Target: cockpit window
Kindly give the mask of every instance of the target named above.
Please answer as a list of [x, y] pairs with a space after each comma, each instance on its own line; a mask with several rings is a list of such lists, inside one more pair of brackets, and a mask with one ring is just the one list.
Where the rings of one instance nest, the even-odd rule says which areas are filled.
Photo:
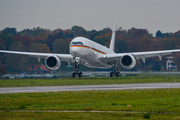
[[83, 43], [81, 42], [72, 42], [71, 45], [83, 45]]

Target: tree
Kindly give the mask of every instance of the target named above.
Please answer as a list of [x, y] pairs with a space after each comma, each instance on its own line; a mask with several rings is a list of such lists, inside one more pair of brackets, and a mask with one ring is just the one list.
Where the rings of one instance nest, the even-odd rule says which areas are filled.
[[67, 42], [65, 40], [61, 39], [56, 39], [53, 44], [53, 52], [56, 53], [69, 53], [69, 49], [68, 46], [69, 46]]
[[138, 46], [137, 47], [138, 51], [149, 51], [150, 49], [150, 44], [152, 43], [152, 39], [147, 35], [145, 35], [140, 39], [138, 41]]
[[176, 64], [178, 69], [180, 69], [180, 53], [178, 52], [174, 54], [173, 53], [174, 61], [175, 65]]
[[43, 32], [40, 33], [36, 36], [32, 38], [34, 42], [39, 43], [45, 44], [47, 39], [49, 36], [49, 34], [47, 33], [41, 33]]
[[53, 45], [52, 45], [56, 39], [64, 39], [64, 35], [62, 34], [53, 34], [55, 35], [50, 35], [48, 39], [47, 40], [47, 45], [52, 53], [53, 50]]
[[76, 36], [85, 36], [87, 31], [82, 27], [78, 26], [73, 26], [71, 29], [71, 30], [75, 35]]
[[2, 38], [0, 38], [0, 50], [5, 49], [6, 46], [5, 45], [6, 43], [4, 39]]
[[48, 44], [39, 44], [41, 49], [41, 52], [46, 53], [50, 53], [50, 50], [48, 46], [46, 45]]
[[7, 69], [5, 65], [0, 65], [0, 75], [2, 75], [6, 74]]
[[90, 35], [90, 39], [93, 40], [94, 40], [96, 36], [100, 36], [100, 33], [97, 31], [92, 31], [92, 33]]
[[39, 44], [37, 43], [33, 43], [35, 42], [31, 43], [30, 44], [28, 47], [28, 51], [33, 52], [41, 52], [41, 49]]
[[38, 27], [37, 28], [29, 29], [25, 29], [19, 32], [18, 31], [18, 35], [24, 36], [35, 37], [40, 33], [42, 32], [43, 33], [50, 33], [50, 30], [45, 29]]
[[110, 39], [110, 36], [96, 36], [94, 40], [96, 42], [100, 44], [108, 47], [108, 43]]
[[172, 34], [173, 33], [170, 33], [170, 37], [180, 38], [180, 30], [176, 32]]
[[18, 42], [21, 42], [28, 47], [30, 43], [34, 42], [32, 38], [28, 36], [23, 36], [15, 35], [17, 36], [13, 36], [13, 39]]
[[128, 45], [126, 41], [122, 40], [118, 40], [116, 43], [116, 52], [119, 53], [127, 52], [128, 50]]
[[44, 33], [42, 32], [38, 34], [37, 37], [41, 38], [41, 40], [46, 40], [49, 36], [49, 34], [48, 33]]
[[156, 33], [156, 38], [159, 37], [163, 37], [161, 31], [159, 29]]
[[[26, 56], [22, 55], [12, 54], [5, 54], [7, 55], [6, 64], [9, 72], [22, 72], [26, 71], [28, 66], [27, 67], [28, 63]], [[15, 43], [11, 45], [9, 50], [16, 51], [26, 51], [26, 46], [24, 45], [20, 42], [15, 42]]]
[[134, 38], [140, 38], [144, 36], [145, 35], [149, 35], [150, 36], [148, 31], [145, 29], [144, 29], [130, 28], [132, 29], [128, 30], [128, 32], [127, 32], [129, 36], [133, 39]]
[[112, 33], [112, 30], [109, 28], [104, 28], [104, 29], [99, 31], [101, 35], [105, 34], [109, 33], [108, 34]]
[[61, 29], [56, 29], [51, 32], [52, 35], [57, 34], [61, 34], [63, 30]]
[[166, 49], [164, 43], [163, 44], [162, 39], [153, 39], [152, 38], [151, 43], [149, 46], [150, 50], [153, 51], [158, 50], [162, 50]]
[[[38, 58], [36, 57], [28, 57], [27, 59], [29, 64], [27, 65], [31, 66], [32, 70], [33, 70], [35, 66], [40, 66], [41, 63], [42, 65], [42, 61], [38, 61]], [[41, 45], [40, 45], [37, 43], [30, 43], [29, 47], [28, 48], [30, 52], [42, 52], [41, 49]]]
[[8, 34], [16, 35], [17, 31], [16, 32], [16, 28], [11, 28], [7, 27], [3, 30], [2, 31], [1, 33], [6, 34], [7, 34], [10, 35]]
[[[2, 43], [4, 43], [4, 48], [5, 46], [6, 48], [4, 49], [9, 49], [9, 45], [10, 46], [15, 42], [12, 37], [13, 36], [9, 36], [5, 34], [0, 34], [0, 38]], [[4, 42], [4, 41], [5, 41], [6, 42]]]

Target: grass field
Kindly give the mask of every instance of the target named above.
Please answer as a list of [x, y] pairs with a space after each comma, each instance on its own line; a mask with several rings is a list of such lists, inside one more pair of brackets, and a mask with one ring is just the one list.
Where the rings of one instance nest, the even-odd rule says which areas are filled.
[[118, 112], [110, 113], [100, 113], [82, 112], [61, 112], [0, 112], [0, 119], [3, 120], [30, 120], [28, 119], [33, 120], [31, 119], [36, 120], [142, 120], [146, 119], [157, 120], [178, 120], [180, 119], [180, 115], [178, 114], [157, 114], [139, 113], [116, 113]]
[[121, 77], [112, 77], [114, 78], [106, 77], [90, 77], [74, 78], [74, 79], [70, 77], [71, 78], [64, 77], [66, 78], [50, 79], [1, 79], [0, 82], [0, 87], [17, 87], [34, 86], [52, 86], [69, 85], [90, 85], [107, 84], [117, 84], [134, 83], [144, 83], [161, 82], [172, 82], [177, 81], [175, 82], [180, 82], [180, 75], [141, 75], [141, 74], [137, 76]]
[[[17, 110], [21, 109], [30, 110], [89, 110], [112, 111], [151, 111], [174, 112], [180, 112], [180, 108], [179, 110], [180, 104], [180, 89], [155, 89], [151, 90], [147, 89], [148, 90], [145, 89], [141, 90], [125, 90], [103, 91], [71, 91], [57, 92], [35, 93], [28, 93], [6, 94], [1, 94], [0, 97], [0, 109], [3, 110]], [[132, 107], [128, 109], [127, 105], [132, 105]]]
[[[33, 116], [40, 116], [40, 114], [49, 116], [50, 117], [69, 119], [73, 117], [77, 119], [83, 119], [83, 117], [87, 115], [87, 118], [92, 119], [100, 117], [105, 118], [110, 118], [114, 119], [121, 118], [129, 118], [138, 119], [143, 118], [146, 113], [106, 113], [89, 113], [88, 111], [94, 110], [105, 111], [134, 111], [149, 112], [152, 119], [161, 118], [166, 119], [164, 118], [174, 117], [175, 119], [180, 118], [180, 89], [146, 89], [142, 90], [124, 90], [102, 91], [82, 91], [74, 92], [76, 91], [62, 92], [58, 92], [36, 93], [29, 93], [7, 94], [0, 94], [0, 109], [7, 111], [7, 112], [0, 112], [0, 118], [7, 116], [11, 119], [11, 116], [16, 116], [17, 118], [22, 117], [22, 118], [26, 116], [30, 118]], [[70, 113], [66, 113], [58, 112], [54, 113], [43, 112], [37, 113], [39, 112], [8, 112], [8, 111], [12, 110], [82, 110], [87, 112], [83, 113], [84, 112], [76, 113], [74, 112]], [[131, 105], [133, 107], [127, 107], [127, 105]], [[69, 116], [67, 118], [66, 114]], [[53, 113], [55, 116], [52, 116]], [[80, 115], [83, 114], [83, 116]]]
[[[155, 119], [153, 120], [160, 119], [180, 119], [180, 88], [175, 89], [154, 89], [132, 90], [119, 90], [97, 91], [70, 91], [56, 92], [34, 93], [28, 93], [6, 94], [0, 94], [0, 110], [5, 110], [0, 112], [0, 119], [64, 119], [74, 119], [78, 120], [85, 119], [121, 119], [127, 120], [128, 119]], [[95, 84], [114, 84], [125, 83], [158, 82], [180, 82], [180, 75], [149, 75], [141, 76], [131, 77], [107, 78], [101, 77], [74, 79], [70, 78], [54, 79], [39, 79], [9, 80], [0, 80], [0, 85], [8, 87], [19, 86], [37, 86], [60, 85], [74, 85]], [[84, 112], [33, 112], [27, 111], [21, 112], [19, 111], [11, 112], [11, 110], [75, 110], [86, 111]], [[136, 111], [145, 112], [147, 113], [134, 113], [108, 112], [105, 111]], [[93, 113], [92, 110], [104, 111], [105, 112], [97, 112]], [[127, 105], [131, 105], [131, 107], [127, 107]]]

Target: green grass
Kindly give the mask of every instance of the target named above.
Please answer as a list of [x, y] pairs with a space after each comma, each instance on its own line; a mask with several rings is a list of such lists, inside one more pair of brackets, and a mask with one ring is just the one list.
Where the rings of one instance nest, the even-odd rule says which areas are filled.
[[[29, 110], [87, 110], [114, 111], [148, 111], [163, 112], [161, 113], [168, 112], [180, 112], [180, 108], [179, 110], [180, 104], [180, 89], [154, 89], [152, 90], [146, 89], [142, 90], [125, 90], [103, 91], [71, 91], [57, 92], [35, 93], [28, 93], [6, 94], [1, 94], [0, 97], [0, 109], [3, 110], [18, 110], [22, 109]], [[132, 107], [128, 109], [127, 105], [132, 105]]]
[[[29, 112], [0, 112], [0, 116], [1, 120], [20, 120], [35, 119], [39, 120], [44, 119], [59, 120], [57, 119], [64, 120], [100, 120], [145, 120], [143, 119], [146, 114], [146, 113], [110, 113], [100, 113], [82, 112], [71, 112], [73, 113], [65, 112]], [[180, 118], [180, 114], [150, 114], [150, 119], [153, 120], [173, 120], [179, 120]]]
[[109, 78], [111, 77], [92, 77], [74, 78], [75, 79], [71, 78], [64, 77], [66, 78], [52, 79], [4, 79], [0, 80], [0, 87], [17, 87], [34, 86], [52, 86], [69, 85], [90, 85], [107, 84], [117, 84], [134, 83], [144, 83], [161, 82], [172, 82], [177, 81], [175, 82], [180, 82], [180, 75], [141, 75], [137, 76], [121, 77], [116, 78], [118, 77]]
[[[100, 91], [79, 91], [57, 92], [35, 93], [28, 93], [6, 94], [0, 94], [0, 109], [5, 111], [0, 113], [0, 118], [3, 119], [78, 119], [137, 119], [144, 119], [150, 117], [150, 119], [180, 119], [180, 89], [145, 89], [143, 90], [122, 90]], [[11, 110], [82, 110], [86, 112], [44, 112], [11, 112]], [[88, 112], [92, 110], [107, 111], [134, 111], [149, 112], [147, 113], [120, 113], [116, 112], [110, 113], [98, 113], [94, 113]], [[132, 107], [127, 108], [127, 105], [132, 105]], [[168, 113], [172, 111], [174, 113]]]

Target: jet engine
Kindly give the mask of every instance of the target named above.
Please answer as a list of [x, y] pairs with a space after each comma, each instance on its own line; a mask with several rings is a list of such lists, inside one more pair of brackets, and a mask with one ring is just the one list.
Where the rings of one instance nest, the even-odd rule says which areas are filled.
[[45, 61], [45, 65], [46, 65], [48, 69], [53, 70], [57, 70], [61, 65], [61, 60], [56, 56], [50, 56], [46, 58]]
[[121, 57], [120, 62], [120, 63], [124, 68], [129, 69], [133, 68], [136, 64], [136, 58], [135, 60], [134, 56], [130, 55], [125, 55]]

